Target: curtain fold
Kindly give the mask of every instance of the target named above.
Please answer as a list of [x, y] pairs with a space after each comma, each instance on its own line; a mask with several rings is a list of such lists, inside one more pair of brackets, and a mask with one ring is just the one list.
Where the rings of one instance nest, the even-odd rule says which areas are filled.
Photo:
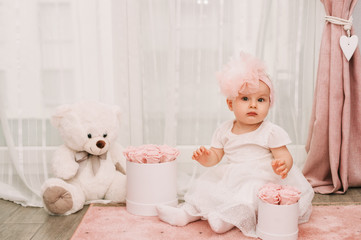
[[[8, 170], [12, 169], [14, 176], [15, 174], [18, 178], [14, 179], [15, 185], [3, 182], [0, 181], [0, 186], [1, 192], [0, 197], [5, 199], [9, 199], [19, 204], [26, 206], [26, 205], [35, 206], [40, 206], [41, 199], [40, 194], [40, 189], [31, 185], [26, 178], [23, 166], [20, 162], [19, 156], [17, 151], [12, 137], [11, 132], [5, 112], [4, 99], [0, 96], [0, 126], [2, 129], [7, 146], [8, 150], [9, 166]], [[2, 96], [4, 95], [0, 88], [0, 93]]]
[[[361, 186], [361, 141], [359, 140], [361, 135], [361, 107], [360, 103], [361, 93], [361, 62], [359, 48], [357, 48], [349, 62], [344, 56], [339, 43], [341, 35], [346, 35], [345, 29], [341, 26], [326, 22], [323, 33], [320, 52], [317, 80], [312, 113], [309, 129], [309, 134], [306, 146], [308, 157], [303, 172], [313, 187], [316, 192], [324, 194], [333, 193], [345, 193], [349, 187]], [[327, 0], [322, 0], [326, 11], [326, 15], [337, 17], [348, 20], [351, 15], [358, 0], [345, 0], [341, 1]], [[353, 32], [351, 29], [351, 36]]]

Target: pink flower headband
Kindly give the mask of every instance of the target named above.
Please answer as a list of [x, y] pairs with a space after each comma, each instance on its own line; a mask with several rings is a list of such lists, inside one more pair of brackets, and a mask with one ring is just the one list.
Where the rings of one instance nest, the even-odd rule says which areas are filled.
[[253, 93], [257, 91], [259, 87], [259, 79], [263, 82], [269, 87], [270, 91], [270, 104], [272, 105], [274, 101], [274, 92], [272, 83], [266, 73], [265, 67], [263, 63], [251, 55], [243, 52], [241, 52], [238, 56], [231, 59], [229, 63], [225, 65], [221, 71], [217, 73], [217, 77], [220, 87], [222, 94], [226, 96], [229, 100], [237, 97], [240, 93], [244, 94], [248, 94]]

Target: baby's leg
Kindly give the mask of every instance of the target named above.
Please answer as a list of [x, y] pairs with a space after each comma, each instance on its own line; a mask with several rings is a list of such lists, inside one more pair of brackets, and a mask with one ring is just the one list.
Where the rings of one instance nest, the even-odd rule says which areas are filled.
[[211, 228], [214, 232], [219, 233], [219, 234], [224, 233], [230, 230], [235, 226], [231, 224], [227, 222], [226, 222], [219, 218], [211, 215], [210, 217], [209, 215], [208, 221]]
[[162, 206], [157, 206], [158, 217], [163, 221], [176, 226], [184, 226], [191, 222], [201, 219], [201, 217], [199, 216], [193, 216], [187, 213], [183, 207], [174, 207], [166, 205], [160, 205]]

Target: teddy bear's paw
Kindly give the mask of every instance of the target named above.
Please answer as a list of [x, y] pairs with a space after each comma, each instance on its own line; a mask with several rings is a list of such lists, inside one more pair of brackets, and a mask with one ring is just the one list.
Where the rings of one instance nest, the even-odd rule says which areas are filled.
[[54, 214], [63, 214], [72, 209], [73, 205], [73, 200], [72, 196], [69, 191], [68, 191], [62, 187], [57, 186], [53, 186], [46, 189], [43, 194], [43, 201], [48, 211]]

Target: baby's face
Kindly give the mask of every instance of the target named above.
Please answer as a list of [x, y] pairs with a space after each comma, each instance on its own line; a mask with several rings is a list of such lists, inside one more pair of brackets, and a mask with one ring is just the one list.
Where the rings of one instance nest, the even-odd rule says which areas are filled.
[[263, 121], [266, 117], [268, 113], [270, 105], [270, 90], [268, 86], [264, 82], [260, 81], [258, 91], [254, 93], [248, 94], [239, 94], [237, 98], [232, 100], [227, 100], [227, 103], [230, 110], [233, 111], [237, 121], [243, 124], [250, 125], [257, 124]]

